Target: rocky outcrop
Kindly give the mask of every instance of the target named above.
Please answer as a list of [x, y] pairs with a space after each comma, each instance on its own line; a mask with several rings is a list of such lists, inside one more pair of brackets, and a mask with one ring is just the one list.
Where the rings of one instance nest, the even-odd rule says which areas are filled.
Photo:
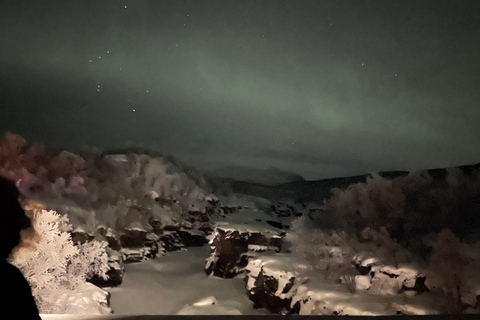
[[[342, 281], [338, 283], [326, 281], [322, 275], [318, 274], [314, 277], [300, 276], [305, 273], [291, 260], [290, 255], [279, 253], [258, 254], [249, 260], [245, 269], [245, 280], [248, 298], [253, 301], [256, 308], [263, 307], [274, 313], [281, 314], [322, 315], [375, 315], [416, 314], [421, 315], [439, 313], [435, 307], [438, 302], [438, 298], [428, 293], [425, 284], [425, 276], [416, 269], [408, 266], [397, 267], [382, 265], [377, 265], [379, 259], [367, 258], [355, 261], [368, 272], [349, 278], [353, 281], [349, 284], [355, 286], [355, 290], [348, 289], [346, 277], [341, 277]], [[404, 296], [402, 305], [395, 302], [400, 294]]]
[[353, 263], [356, 269], [361, 274], [355, 276], [355, 280], [356, 290], [362, 290], [374, 295], [395, 295], [407, 291], [411, 291], [418, 294], [428, 291], [425, 285], [426, 276], [418, 269], [410, 266], [402, 266], [396, 267], [388, 265], [383, 265], [378, 258], [359, 254], [354, 257]]
[[123, 254], [126, 263], [143, 261], [144, 259], [156, 257], [159, 254], [160, 250], [158, 242], [159, 242], [159, 237], [154, 233], [148, 233], [145, 229], [139, 228], [125, 228], [123, 232], [120, 236], [120, 240], [121, 250], [120, 250]]
[[298, 313], [298, 305], [292, 306], [292, 299], [295, 293], [296, 281], [296, 275], [290, 272], [273, 270], [260, 259], [251, 259], [246, 268], [246, 274], [245, 279], [247, 294], [250, 300], [254, 302], [254, 308], [265, 308], [273, 313], [282, 314], [287, 314]]
[[259, 232], [254, 232], [246, 230], [237, 230], [228, 228], [216, 227], [211, 237], [210, 242], [212, 252], [205, 265], [205, 271], [208, 275], [212, 275], [224, 278], [233, 278], [243, 271], [247, 265], [250, 254], [256, 251], [280, 251], [282, 246], [282, 234], [279, 232], [268, 237]]
[[211, 216], [216, 214], [220, 214], [223, 210], [217, 202], [209, 202], [204, 211], [195, 210], [189, 211], [184, 221], [179, 222], [170, 220], [168, 224], [162, 224], [161, 220], [153, 218], [149, 219], [147, 228], [142, 227], [138, 222], [133, 222], [117, 237], [110, 233], [110, 237], [107, 237], [110, 247], [116, 248], [122, 252], [126, 263], [137, 262], [163, 255], [167, 252], [176, 251], [180, 250], [186, 247], [198, 246], [202, 246], [208, 242], [207, 237], [213, 230], [210, 220]]
[[176, 231], [164, 231], [159, 237], [162, 247], [166, 252], [176, 251], [180, 250], [185, 247], [184, 246], [179, 235]]

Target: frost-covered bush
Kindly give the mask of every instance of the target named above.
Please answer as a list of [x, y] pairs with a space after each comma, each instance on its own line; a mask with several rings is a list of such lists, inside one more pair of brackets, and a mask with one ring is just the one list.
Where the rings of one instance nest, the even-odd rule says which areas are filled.
[[311, 228], [305, 222], [305, 218], [301, 217], [293, 221], [291, 225], [291, 233], [287, 238], [295, 261], [299, 262], [307, 273], [311, 271], [322, 274], [327, 280], [340, 281], [346, 285], [352, 293], [355, 291], [354, 279], [355, 271], [352, 264], [354, 253], [354, 249], [352, 246], [352, 240], [344, 231], [322, 230]]
[[146, 231], [151, 227], [147, 223], [152, 219], [164, 221], [181, 221], [187, 217], [189, 211], [201, 211], [205, 209], [206, 193], [194, 180], [165, 158], [153, 158], [147, 155], [126, 154], [128, 155], [117, 154], [119, 155], [106, 155], [96, 161], [87, 163], [87, 169], [90, 178], [96, 182], [97, 196], [91, 205], [95, 208], [97, 219], [103, 224], [120, 230], [127, 227], [133, 222], [140, 222]]
[[426, 270], [426, 285], [432, 293], [444, 297], [445, 309], [450, 312], [461, 312], [468, 307], [478, 307], [477, 297], [480, 297], [480, 275], [477, 273], [480, 268], [480, 248], [479, 244], [472, 244], [462, 243], [458, 237], [456, 237], [450, 229], [443, 229], [437, 236], [435, 243], [433, 245], [433, 251], [428, 263]]
[[407, 200], [402, 185], [404, 181], [386, 179], [378, 175], [372, 175], [371, 177], [367, 177], [366, 182], [353, 184], [344, 190], [336, 189], [332, 190], [332, 195], [330, 199], [326, 200], [324, 205], [326, 213], [340, 220], [341, 222], [340, 227], [348, 232], [357, 234], [367, 227], [375, 229], [385, 226], [390, 229], [396, 229], [398, 224], [396, 220], [402, 220], [405, 206]]
[[[335, 243], [336, 235], [344, 233], [343, 239], [349, 239], [346, 246], [355, 253], [375, 258], [375, 264], [397, 267], [407, 264], [425, 271], [426, 279], [425, 284], [430, 291], [445, 298], [444, 310], [460, 312], [469, 307], [474, 309], [480, 307], [480, 277], [478, 273], [480, 267], [479, 226], [476, 222], [480, 206], [480, 173], [474, 168], [460, 168], [462, 169], [436, 170], [428, 172], [421, 172], [389, 179], [376, 175], [367, 178], [365, 182], [353, 184], [344, 190], [333, 190], [331, 198], [325, 201], [322, 210], [294, 222], [292, 226], [292, 252], [311, 265], [316, 266], [334, 265], [329, 249], [332, 244], [342, 248], [342, 244]], [[350, 278], [341, 275], [342, 280], [349, 280]]]
[[[107, 278], [106, 273], [109, 269], [105, 243], [94, 241], [77, 246], [72, 242], [70, 234], [71, 227], [66, 216], [62, 216], [54, 211], [39, 209], [34, 212], [33, 226], [35, 233], [26, 242], [28, 246], [22, 246], [15, 251], [12, 256], [12, 263], [20, 269], [29, 283], [41, 313], [63, 313], [58, 309], [58, 305], [65, 305], [65, 303], [59, 303], [58, 299], [67, 297], [74, 294], [79, 286], [85, 284], [86, 278], [94, 275]], [[77, 301], [69, 301], [71, 305]]]
[[324, 201], [323, 214], [323, 219], [313, 219], [312, 223], [321, 228], [326, 216], [334, 222], [334, 227], [341, 229], [363, 241], [363, 234], [366, 229], [375, 232], [388, 233], [389, 237], [423, 258], [427, 258], [428, 246], [423, 239], [427, 234], [434, 234], [445, 228], [451, 228], [454, 233], [462, 239], [468, 238], [475, 241], [474, 236], [480, 230], [480, 226], [474, 223], [477, 209], [480, 204], [480, 173], [472, 171], [467, 176], [459, 168], [445, 171], [433, 172], [434, 176], [425, 171], [388, 179], [375, 174], [367, 178], [365, 182], [352, 184], [343, 190], [337, 189], [332, 190], [332, 196]]
[[98, 276], [106, 280], [108, 278], [107, 273], [110, 268], [108, 264], [108, 258], [107, 251], [108, 243], [104, 241], [99, 241], [93, 240], [77, 244], [78, 254], [75, 255], [70, 259], [68, 267], [68, 273], [70, 277], [70, 282], [79, 284], [84, 282], [88, 279]]

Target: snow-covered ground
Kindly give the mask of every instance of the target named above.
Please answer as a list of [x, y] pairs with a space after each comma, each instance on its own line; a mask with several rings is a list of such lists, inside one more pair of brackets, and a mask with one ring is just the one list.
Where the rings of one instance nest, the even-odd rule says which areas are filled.
[[190, 314], [271, 314], [263, 309], [253, 309], [253, 303], [248, 299], [243, 278], [223, 279], [206, 275], [204, 269], [205, 259], [210, 253], [208, 246], [191, 248], [186, 251], [173, 252], [168, 255], [125, 266], [126, 270], [124, 281], [121, 286], [109, 289], [111, 295], [110, 304], [116, 315], [155, 315]]

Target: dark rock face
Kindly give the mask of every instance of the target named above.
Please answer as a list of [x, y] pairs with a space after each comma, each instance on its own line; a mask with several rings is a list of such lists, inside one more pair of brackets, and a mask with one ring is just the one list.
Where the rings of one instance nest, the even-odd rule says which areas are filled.
[[254, 258], [249, 260], [246, 270], [244, 279], [249, 299], [254, 303], [254, 308], [265, 308], [273, 313], [286, 315], [287, 314], [298, 314], [300, 310], [300, 304], [297, 303], [296, 295], [299, 287], [303, 282], [297, 278], [296, 272], [290, 272], [283, 269], [284, 264], [289, 262], [290, 257], [271, 252], [258, 255]]
[[302, 213], [297, 211], [293, 206], [283, 202], [275, 202], [270, 206], [270, 210], [274, 213], [275, 213], [278, 218], [282, 218], [295, 216], [297, 217], [302, 215]]
[[224, 278], [233, 278], [244, 270], [248, 262], [249, 254], [248, 256], [249, 248], [258, 248], [258, 246], [271, 250], [280, 251], [281, 247], [281, 236], [275, 236], [268, 238], [263, 234], [256, 232], [240, 232], [236, 230], [225, 230], [220, 228], [216, 228], [210, 241], [212, 252], [206, 263], [205, 268], [207, 275], [212, 275]]
[[[207, 235], [211, 233], [213, 229], [209, 220], [210, 216], [202, 211], [188, 211], [189, 216], [184, 221], [178, 222], [173, 221], [170, 224], [162, 225], [160, 221], [152, 218], [148, 222], [149, 226], [148, 229], [152, 232], [147, 232], [141, 225], [129, 228], [125, 228], [118, 238], [113, 232], [104, 231], [104, 236], [108, 241], [110, 247], [121, 251], [124, 256], [125, 263], [139, 262], [149, 258], [153, 258], [165, 254], [165, 252], [177, 251], [189, 246], [203, 246], [207, 241]], [[214, 213], [221, 209], [211, 206], [206, 206]]]
[[144, 248], [146, 248], [146, 257], [149, 258], [154, 258], [158, 256], [159, 252], [158, 236], [152, 233], [149, 234], [148, 233], [144, 242]]
[[107, 242], [108, 242], [108, 246], [112, 249], [117, 251], [121, 250], [121, 244], [117, 234], [116, 233], [113, 229], [109, 228], [105, 230], [105, 234], [104, 236]]
[[265, 222], [274, 227], [279, 229], [283, 229], [287, 226], [285, 226], [280, 222], [272, 220], [266, 220]]
[[188, 247], [198, 247], [202, 246], [208, 242], [203, 232], [195, 232], [195, 230], [192, 230], [184, 229], [183, 228], [177, 232], [183, 244]]
[[71, 232], [72, 242], [75, 243], [84, 243], [90, 241], [91, 241], [95, 238], [94, 235], [88, 233], [82, 230], [73, 230], [75, 231]]
[[121, 235], [120, 236], [120, 243], [123, 248], [139, 247], [143, 246], [144, 243], [147, 235], [147, 231], [146, 230], [138, 229], [125, 229], [123, 234]]
[[152, 258], [157, 257], [160, 251], [159, 238], [156, 234], [152, 233], [148, 233], [144, 230], [134, 229], [132, 230], [126, 229], [120, 237], [121, 251], [123, 254], [125, 263], [138, 262], [142, 261], [148, 258]]
[[254, 278], [254, 283], [252, 287], [248, 286], [249, 276], [245, 277], [245, 281], [248, 289], [247, 294], [250, 300], [254, 302], [254, 308], [265, 308], [273, 313], [282, 314], [298, 314], [299, 310], [299, 305], [297, 304], [292, 307], [292, 295], [288, 294], [295, 284], [295, 277], [290, 277], [286, 284], [282, 284], [283, 287], [279, 289], [280, 284], [278, 279], [272, 276], [266, 275], [262, 266], [257, 276], [250, 276]]
[[159, 239], [162, 244], [163, 248], [168, 252], [181, 250], [184, 246], [177, 232], [175, 231], [164, 231], [162, 235], [159, 236]]

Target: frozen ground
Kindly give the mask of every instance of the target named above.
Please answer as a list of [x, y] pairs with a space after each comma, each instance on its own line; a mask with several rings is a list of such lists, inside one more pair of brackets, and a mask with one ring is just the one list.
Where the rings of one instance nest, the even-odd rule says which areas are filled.
[[188, 251], [173, 252], [165, 256], [133, 264], [127, 264], [124, 280], [121, 286], [110, 289], [111, 295], [110, 304], [116, 315], [166, 315], [177, 314], [182, 310], [182, 314], [270, 314], [264, 309], [253, 310], [253, 304], [247, 297], [244, 283], [242, 278], [224, 279], [213, 277], [207, 277], [204, 271], [205, 258], [209, 256], [209, 250], [208, 245], [200, 248], [189, 248]]

